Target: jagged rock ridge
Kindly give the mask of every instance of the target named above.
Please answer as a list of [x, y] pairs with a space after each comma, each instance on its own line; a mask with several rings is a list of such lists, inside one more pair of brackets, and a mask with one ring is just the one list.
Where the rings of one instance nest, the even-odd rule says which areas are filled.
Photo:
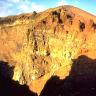
[[[9, 66], [14, 66], [14, 72], [13, 79], [17, 81], [21, 84], [26, 84], [33, 87], [31, 89], [39, 93], [43, 87], [45, 83], [48, 78], [53, 75], [57, 75], [61, 77], [61, 78], [68, 75], [71, 67], [72, 61], [74, 59], [81, 55], [85, 55], [89, 57], [94, 58], [96, 57], [96, 37], [96, 17], [84, 11], [79, 9], [72, 6], [60, 6], [62, 7], [52, 8], [40, 13], [30, 14], [24, 14], [16, 16], [9, 16], [4, 18], [0, 18], [0, 60], [6, 61], [11, 65]], [[40, 81], [44, 82], [40, 84], [40, 88], [37, 89], [36, 84], [39, 84]]]

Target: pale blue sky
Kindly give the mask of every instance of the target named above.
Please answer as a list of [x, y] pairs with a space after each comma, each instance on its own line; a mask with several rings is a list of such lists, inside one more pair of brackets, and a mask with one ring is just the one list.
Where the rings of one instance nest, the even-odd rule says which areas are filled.
[[95, 15], [96, 17], [96, 0], [0, 0], [0, 17], [4, 16], [13, 15], [14, 15], [22, 13], [27, 13], [31, 12], [36, 11], [38, 12], [43, 11], [49, 8], [53, 8], [61, 5], [72, 5], [84, 10], [90, 13]]

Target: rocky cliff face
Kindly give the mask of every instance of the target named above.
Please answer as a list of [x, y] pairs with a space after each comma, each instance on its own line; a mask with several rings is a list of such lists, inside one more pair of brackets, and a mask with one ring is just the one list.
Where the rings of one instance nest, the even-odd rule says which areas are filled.
[[17, 81], [21, 84], [25, 84], [29, 85], [30, 89], [38, 93], [41, 91], [46, 81], [53, 75], [61, 76], [59, 77], [61, 78], [65, 78], [69, 74], [73, 60], [74, 59], [78, 58], [78, 56], [83, 55], [85, 55], [89, 57], [94, 59], [96, 56], [96, 17], [86, 12], [74, 7], [70, 6], [62, 6], [60, 7], [46, 10], [46, 11], [39, 13], [28, 14], [24, 14], [16, 16], [11, 16], [3, 18], [0, 18], [0, 60], [4, 61], [9, 63], [9, 66], [14, 66], [13, 74], [12, 79]]

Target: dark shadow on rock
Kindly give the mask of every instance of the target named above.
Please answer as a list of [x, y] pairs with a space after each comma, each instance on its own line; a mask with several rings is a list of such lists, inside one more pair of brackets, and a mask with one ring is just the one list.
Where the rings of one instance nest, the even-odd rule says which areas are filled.
[[30, 91], [27, 85], [21, 85], [16, 81], [14, 81], [11, 79], [13, 75], [13, 67], [10, 67], [7, 62], [0, 61], [0, 96], [37, 96], [37, 94]]
[[49, 79], [45, 85], [45, 86], [40, 95], [41, 96], [96, 96], [96, 60], [92, 60], [94, 59], [88, 58], [87, 56], [81, 55], [83, 56], [79, 56], [76, 60], [73, 60], [73, 62], [69, 76], [67, 76], [64, 80], [60, 80], [58, 76], [53, 76]]

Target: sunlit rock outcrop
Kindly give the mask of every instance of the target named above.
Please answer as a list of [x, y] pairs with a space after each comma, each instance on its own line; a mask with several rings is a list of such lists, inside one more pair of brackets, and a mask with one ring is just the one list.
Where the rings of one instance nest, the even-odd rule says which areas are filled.
[[[74, 7], [70, 6], [62, 6], [57, 8], [49, 9], [43, 12], [34, 14], [24, 14], [16, 16], [11, 16], [3, 18], [0, 18], [0, 60], [6, 61], [13, 66], [14, 66], [14, 73], [12, 79], [17, 81], [21, 84], [26, 84], [30, 86], [30, 89], [40, 93], [46, 81], [53, 75], [57, 75], [61, 77], [62, 78], [66, 77], [69, 73], [70, 71], [71, 65], [74, 59], [81, 55], [85, 55], [89, 57], [94, 58], [96, 57], [96, 17], [86, 12]], [[38, 82], [43, 82], [41, 83]]]

